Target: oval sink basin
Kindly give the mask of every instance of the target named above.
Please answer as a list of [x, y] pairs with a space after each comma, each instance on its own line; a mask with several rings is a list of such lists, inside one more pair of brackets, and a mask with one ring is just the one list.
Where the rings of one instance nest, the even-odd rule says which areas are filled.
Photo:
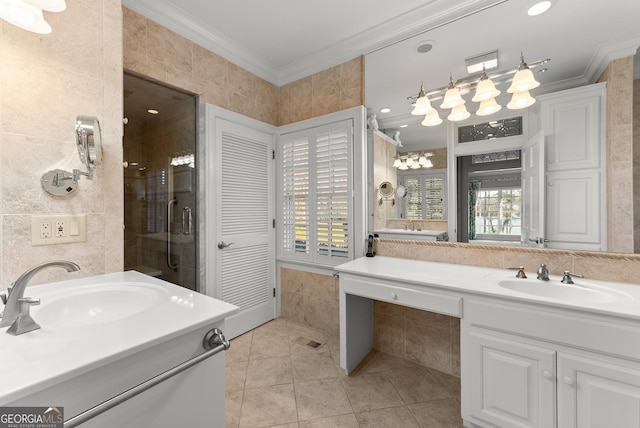
[[43, 296], [41, 305], [34, 313], [34, 318], [39, 324], [60, 327], [87, 326], [116, 321], [133, 316], [147, 310], [162, 299], [167, 297], [166, 292], [163, 288], [141, 283], [130, 283], [126, 284], [95, 284], [83, 286], [63, 291], [59, 294], [51, 295], [52, 301]]
[[550, 283], [537, 280], [533, 281], [521, 279], [510, 279], [508, 280], [502, 280], [498, 282], [499, 286], [515, 291], [538, 296], [572, 301], [587, 302], [598, 302], [602, 303], [614, 301], [617, 295], [582, 285], [576, 284]]

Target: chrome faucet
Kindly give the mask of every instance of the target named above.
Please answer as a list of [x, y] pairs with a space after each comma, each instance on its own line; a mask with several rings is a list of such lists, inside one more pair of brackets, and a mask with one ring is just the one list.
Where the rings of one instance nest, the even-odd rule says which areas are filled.
[[20, 276], [12, 285], [8, 290], [7, 295], [0, 295], [4, 304], [4, 310], [0, 320], [0, 328], [12, 325], [16, 320], [20, 313], [20, 303], [24, 303], [24, 292], [28, 283], [35, 274], [41, 270], [50, 267], [61, 267], [65, 269], [69, 272], [77, 271], [81, 269], [77, 264], [67, 261], [58, 260], [43, 263], [35, 266], [29, 269]]
[[537, 279], [540, 280], [545, 281], [549, 281], [549, 272], [547, 267], [545, 263], [541, 264], [537, 272]]

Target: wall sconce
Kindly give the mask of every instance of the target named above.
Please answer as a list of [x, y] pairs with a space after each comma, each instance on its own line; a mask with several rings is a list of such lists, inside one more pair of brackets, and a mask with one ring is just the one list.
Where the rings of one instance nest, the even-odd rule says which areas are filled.
[[63, 196], [74, 192], [77, 188], [78, 182], [81, 176], [85, 176], [88, 179], [92, 180], [95, 166], [102, 162], [102, 138], [100, 125], [97, 117], [87, 116], [78, 116], [76, 122], [76, 140], [78, 153], [80, 160], [86, 165], [87, 173], [75, 168], [71, 173], [67, 171], [58, 169], [49, 171], [42, 176], [41, 180], [41, 184], [44, 190], [50, 194], [56, 196]]
[[0, 0], [0, 18], [16, 26], [25, 30], [41, 34], [49, 34], [52, 30], [50, 26], [44, 18], [42, 11], [55, 12], [60, 12], [66, 9], [66, 5], [65, 0]]

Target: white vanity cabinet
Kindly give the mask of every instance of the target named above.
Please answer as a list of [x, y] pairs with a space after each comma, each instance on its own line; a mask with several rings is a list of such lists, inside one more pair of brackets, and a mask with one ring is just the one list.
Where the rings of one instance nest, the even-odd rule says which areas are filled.
[[462, 351], [463, 419], [482, 427], [522, 427], [595, 428], [599, 427], [640, 428], [640, 331], [630, 323], [612, 317], [553, 309], [539, 306], [466, 299], [462, 330]]
[[547, 224], [545, 237], [549, 240], [548, 247], [601, 251], [606, 251], [606, 198], [605, 194], [606, 162], [605, 154], [606, 138], [606, 83], [599, 83], [539, 96], [539, 125], [545, 136], [546, 169], [546, 207]]

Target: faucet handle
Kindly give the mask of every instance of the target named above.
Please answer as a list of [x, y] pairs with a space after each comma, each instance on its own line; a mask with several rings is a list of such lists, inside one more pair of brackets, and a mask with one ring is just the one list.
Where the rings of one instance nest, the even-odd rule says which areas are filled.
[[549, 281], [549, 272], [547, 267], [546, 264], [542, 263], [539, 268], [537, 272], [537, 279], [540, 280], [545, 281]]
[[516, 273], [516, 277], [518, 278], [525, 279], [527, 278], [526, 274], [524, 270], [524, 266], [520, 266], [518, 267], [511, 267], [508, 269], [516, 269], [519, 271]]
[[563, 277], [561, 281], [562, 283], [569, 284], [574, 284], [574, 282], [571, 277], [585, 278], [584, 277], [583, 275], [573, 273], [569, 271], [564, 271], [563, 273]]

